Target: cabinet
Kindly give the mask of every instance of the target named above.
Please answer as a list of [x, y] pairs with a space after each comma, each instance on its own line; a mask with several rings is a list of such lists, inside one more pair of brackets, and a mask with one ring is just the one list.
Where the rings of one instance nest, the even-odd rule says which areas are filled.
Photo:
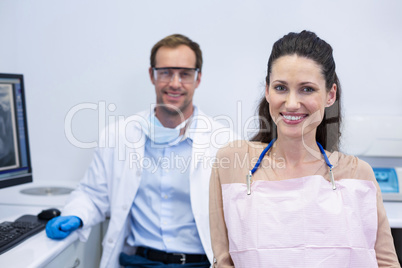
[[90, 235], [88, 241], [84, 243], [78, 240], [76, 240], [46, 265], [45, 264], [44, 268], [75, 268], [79, 267], [86, 268], [94, 268], [99, 267], [100, 260], [101, 256], [101, 223], [93, 227]]

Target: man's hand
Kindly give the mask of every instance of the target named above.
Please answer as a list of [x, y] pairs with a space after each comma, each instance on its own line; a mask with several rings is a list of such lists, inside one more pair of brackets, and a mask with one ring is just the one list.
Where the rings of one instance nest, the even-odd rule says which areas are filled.
[[46, 233], [49, 238], [56, 239], [63, 239], [69, 235], [72, 232], [82, 226], [82, 221], [79, 217], [75, 216], [60, 216], [52, 219], [47, 223], [46, 228]]

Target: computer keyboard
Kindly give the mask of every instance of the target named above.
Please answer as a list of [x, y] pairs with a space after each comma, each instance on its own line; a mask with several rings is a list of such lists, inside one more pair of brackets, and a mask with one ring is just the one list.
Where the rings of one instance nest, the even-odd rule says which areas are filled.
[[37, 216], [31, 215], [24, 215], [19, 218], [13, 222], [5, 221], [0, 223], [0, 254], [1, 254], [12, 248], [27, 239], [36, 234], [44, 229], [46, 225], [46, 221], [39, 220]]

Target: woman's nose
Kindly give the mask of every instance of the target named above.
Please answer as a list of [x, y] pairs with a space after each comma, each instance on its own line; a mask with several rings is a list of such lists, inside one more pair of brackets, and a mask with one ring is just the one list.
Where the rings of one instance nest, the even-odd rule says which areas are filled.
[[300, 103], [297, 94], [293, 92], [290, 92], [287, 96], [285, 105], [287, 109], [292, 110], [294, 110], [299, 109], [300, 105]]

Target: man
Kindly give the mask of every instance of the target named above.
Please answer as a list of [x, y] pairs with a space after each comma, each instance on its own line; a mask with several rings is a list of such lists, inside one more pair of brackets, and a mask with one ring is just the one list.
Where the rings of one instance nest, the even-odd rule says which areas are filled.
[[209, 267], [213, 257], [210, 243], [208, 202], [210, 170], [218, 147], [233, 139], [233, 133], [204, 114], [193, 104], [193, 95], [201, 81], [202, 55], [199, 45], [183, 35], [176, 34], [167, 37], [155, 44], [151, 51], [151, 66], [148, 71], [156, 93], [156, 103], [150, 111], [140, 113], [107, 128], [104, 132], [100, 144], [109, 144], [113, 140], [117, 145], [97, 148], [94, 159], [79, 186], [72, 194], [65, 207], [61, 216], [49, 221], [46, 231], [49, 238], [62, 239], [78, 228], [79, 238], [84, 242], [88, 237], [90, 228], [110, 216], [109, 228], [104, 237], [101, 267], [117, 267], [121, 265], [129, 267], [164, 267], [168, 264], [173, 267]]

